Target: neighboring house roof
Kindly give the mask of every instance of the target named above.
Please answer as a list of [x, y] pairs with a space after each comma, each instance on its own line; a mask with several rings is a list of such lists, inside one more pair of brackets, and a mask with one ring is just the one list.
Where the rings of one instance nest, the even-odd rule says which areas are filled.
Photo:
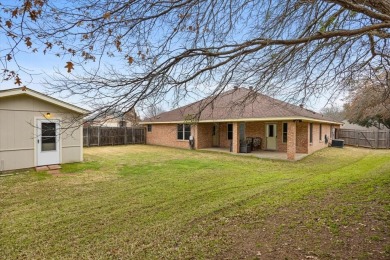
[[79, 107], [65, 102], [48, 96], [41, 93], [28, 88], [22, 87], [24, 88], [18, 88], [3, 90], [0, 91], [0, 98], [3, 97], [7, 97], [19, 95], [25, 95], [29, 96], [48, 102], [67, 109], [76, 112], [80, 114], [85, 114], [89, 113], [89, 111], [85, 109]]
[[118, 110], [118, 111], [108, 109], [106, 110], [98, 110], [84, 118], [84, 120], [85, 124], [93, 126], [97, 125], [100, 126], [112, 127], [120, 125], [122, 122], [126, 122], [129, 126], [134, 125], [136, 125], [139, 120], [140, 120], [134, 108], [131, 109], [131, 110], [125, 113], [122, 112]]
[[166, 112], [160, 114], [153, 118], [148, 118], [143, 121], [142, 124], [155, 123], [166, 123], [183, 122], [187, 121], [190, 116], [195, 116], [198, 122], [216, 122], [249, 121], [291, 120], [302, 120], [318, 122], [323, 122], [335, 124], [343, 124], [328, 117], [310, 110], [281, 101], [259, 93], [253, 90], [245, 88], [236, 88], [222, 93], [215, 97], [209, 97], [194, 103]]
[[[349, 123], [348, 120], [344, 120], [342, 121], [343, 125], [339, 128], [352, 130], [369, 131], [378, 131], [381, 130], [376, 127], [366, 127], [355, 124]], [[381, 128], [384, 129], [384, 127]]]

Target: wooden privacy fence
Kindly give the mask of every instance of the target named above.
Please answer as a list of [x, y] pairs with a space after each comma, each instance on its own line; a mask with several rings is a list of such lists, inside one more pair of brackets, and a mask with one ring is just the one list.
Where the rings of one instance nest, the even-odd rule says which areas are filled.
[[372, 148], [385, 148], [390, 149], [390, 131], [388, 130], [370, 131], [366, 131], [349, 129], [340, 129], [338, 133], [338, 139], [344, 139], [344, 144]]
[[146, 139], [144, 127], [108, 127], [91, 126], [83, 128], [83, 138], [84, 146], [104, 146], [113, 145], [136, 144], [145, 144]]

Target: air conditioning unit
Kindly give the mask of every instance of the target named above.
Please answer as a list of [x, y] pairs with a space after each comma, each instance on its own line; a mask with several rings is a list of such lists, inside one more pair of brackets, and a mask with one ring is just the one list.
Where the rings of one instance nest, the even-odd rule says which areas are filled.
[[343, 148], [344, 146], [344, 140], [340, 139], [335, 139], [333, 140], [332, 141], [332, 145], [331, 145], [332, 147]]

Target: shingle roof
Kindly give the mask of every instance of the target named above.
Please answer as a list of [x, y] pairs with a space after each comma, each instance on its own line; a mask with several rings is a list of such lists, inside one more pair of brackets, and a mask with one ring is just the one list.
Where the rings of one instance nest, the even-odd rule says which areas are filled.
[[281, 101], [259, 93], [253, 90], [245, 88], [237, 88], [222, 93], [215, 97], [211, 96], [194, 103], [166, 112], [162, 113], [155, 117], [145, 119], [143, 123], [183, 122], [193, 115], [199, 122], [222, 121], [244, 121], [249, 119], [250, 121], [269, 119], [276, 120], [291, 119], [308, 120], [330, 122], [337, 124], [340, 123], [313, 111]]
[[73, 111], [81, 114], [85, 114], [89, 113], [89, 111], [85, 109], [79, 107], [63, 101], [49, 96], [25, 87], [19, 87], [21, 88], [17, 88], [2, 90], [0, 90], [0, 98], [2, 97], [6, 97], [18, 95], [25, 95], [34, 97], [39, 99], [56, 105]]

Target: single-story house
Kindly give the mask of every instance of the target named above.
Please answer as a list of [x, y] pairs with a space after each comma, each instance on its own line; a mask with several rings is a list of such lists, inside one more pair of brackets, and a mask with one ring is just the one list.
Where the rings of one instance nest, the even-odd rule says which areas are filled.
[[146, 119], [140, 123], [147, 126], [146, 144], [159, 145], [184, 148], [189, 148], [189, 140], [193, 138], [193, 149], [199, 149], [217, 147], [230, 149], [234, 153], [240, 153], [240, 146], [251, 140], [252, 145], [257, 145], [259, 150], [267, 150], [287, 153], [287, 159], [295, 160], [296, 153], [309, 154], [328, 146], [328, 142], [334, 137], [334, 129], [339, 128], [342, 123], [333, 120], [313, 111], [281, 101], [259, 93], [251, 88], [236, 88], [214, 97], [209, 97], [194, 103], [166, 112], [162, 113], [155, 117]]
[[27, 88], [17, 88], [0, 91], [0, 172], [10, 170], [73, 162], [79, 162], [83, 160], [83, 140], [82, 117], [89, 111]]

